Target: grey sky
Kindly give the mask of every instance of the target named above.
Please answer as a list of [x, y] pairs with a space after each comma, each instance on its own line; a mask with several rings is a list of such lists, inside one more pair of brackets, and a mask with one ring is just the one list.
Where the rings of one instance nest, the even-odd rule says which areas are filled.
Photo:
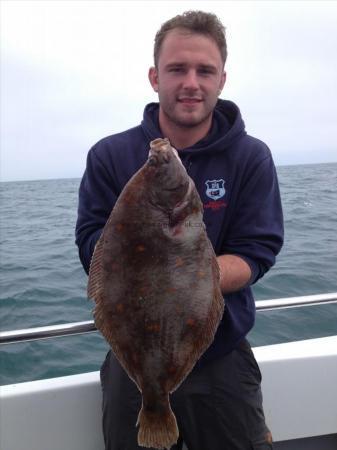
[[1, 1], [1, 180], [41, 179], [46, 178], [80, 177], [84, 171], [86, 155], [90, 147], [102, 137], [137, 125], [141, 120], [145, 104], [157, 100], [148, 83], [147, 73], [152, 61], [152, 49], [155, 32], [165, 20], [188, 9], [200, 9], [216, 13], [226, 26], [229, 54], [227, 66], [227, 81], [221, 97], [233, 100], [239, 105], [249, 133], [265, 141], [271, 148], [276, 164], [289, 164], [337, 161], [337, 1], [235, 1], [178, 1], [137, 1], [133, 2], [103, 1]]

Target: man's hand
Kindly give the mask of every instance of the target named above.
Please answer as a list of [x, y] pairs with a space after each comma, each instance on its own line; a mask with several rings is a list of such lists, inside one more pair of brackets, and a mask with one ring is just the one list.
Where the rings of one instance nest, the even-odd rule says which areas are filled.
[[250, 279], [252, 274], [251, 270], [249, 266], [241, 257], [235, 255], [231, 255], [222, 255], [217, 257], [217, 261], [220, 268], [220, 283], [221, 289], [223, 294], [229, 293], [237, 291], [246, 285]]

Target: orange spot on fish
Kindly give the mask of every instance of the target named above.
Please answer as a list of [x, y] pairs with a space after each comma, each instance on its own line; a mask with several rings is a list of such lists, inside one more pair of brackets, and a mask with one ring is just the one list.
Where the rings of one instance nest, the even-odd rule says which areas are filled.
[[140, 285], [138, 292], [142, 295], [146, 293], [148, 291], [149, 287], [145, 285], [141, 286]]
[[202, 278], [207, 274], [203, 271], [198, 271], [198, 277], [200, 278]]
[[139, 252], [144, 252], [146, 248], [144, 245], [140, 244], [136, 246], [136, 251]]
[[123, 199], [125, 202], [125, 203], [130, 204], [133, 202], [133, 199], [131, 195], [125, 195]]
[[115, 229], [118, 231], [122, 231], [124, 229], [124, 225], [120, 223], [118, 223], [117, 225], [116, 223]]
[[189, 326], [195, 326], [196, 322], [194, 319], [190, 318], [188, 320], [187, 318], [186, 324]]
[[177, 289], [173, 287], [172, 287], [168, 289], [167, 288], [167, 293], [172, 294], [176, 293], [177, 291]]
[[177, 369], [176, 366], [170, 366], [168, 369], [168, 373], [171, 374], [172, 374], [176, 373]]
[[118, 313], [122, 313], [124, 310], [124, 305], [122, 303], [118, 303], [116, 306], [116, 310]]
[[156, 333], [160, 331], [160, 325], [157, 323], [153, 323], [155, 324], [150, 324], [146, 326], [146, 331], [155, 332], [156, 332]]
[[180, 267], [184, 265], [184, 261], [183, 260], [181, 257], [178, 257], [176, 260], [175, 265], [176, 267]]

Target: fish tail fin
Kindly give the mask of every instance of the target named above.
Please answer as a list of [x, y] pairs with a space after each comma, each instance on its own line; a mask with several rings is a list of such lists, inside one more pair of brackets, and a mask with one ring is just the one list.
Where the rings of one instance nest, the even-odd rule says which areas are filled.
[[172, 445], [176, 444], [179, 434], [176, 419], [172, 411], [167, 397], [165, 404], [161, 404], [159, 409], [151, 408], [151, 410], [146, 409], [143, 404], [138, 416], [137, 425], [139, 425], [138, 438], [138, 445], [145, 447], [149, 447], [159, 449], [170, 449]]

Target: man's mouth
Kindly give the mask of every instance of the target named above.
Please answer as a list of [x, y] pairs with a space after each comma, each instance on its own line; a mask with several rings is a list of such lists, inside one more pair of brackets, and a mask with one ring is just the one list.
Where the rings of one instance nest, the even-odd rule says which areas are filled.
[[202, 102], [202, 100], [201, 98], [193, 97], [179, 97], [178, 100], [179, 103], [188, 104], [186, 105], [191, 105], [196, 104]]

